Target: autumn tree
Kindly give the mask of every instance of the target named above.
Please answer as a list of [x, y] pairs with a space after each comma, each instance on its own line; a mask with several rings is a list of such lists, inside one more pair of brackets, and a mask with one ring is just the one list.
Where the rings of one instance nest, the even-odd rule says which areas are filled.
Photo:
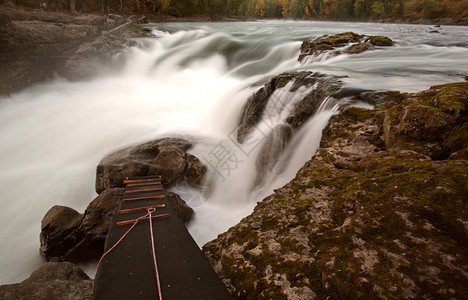
[[336, 19], [344, 20], [348, 20], [353, 18], [354, 16], [354, 0], [336, 0], [335, 2], [333, 14]]

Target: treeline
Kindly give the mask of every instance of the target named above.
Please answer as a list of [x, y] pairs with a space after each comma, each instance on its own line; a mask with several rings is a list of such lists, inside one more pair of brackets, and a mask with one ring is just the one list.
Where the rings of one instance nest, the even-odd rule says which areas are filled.
[[205, 16], [228, 17], [279, 18], [338, 20], [363, 20], [361, 21], [387, 19], [394, 20], [417, 19], [422, 18], [426, 19], [449, 18], [461, 20], [468, 18], [468, 0], [15, 0], [21, 5], [46, 7], [50, 9], [66, 9], [69, 5], [73, 1], [77, 11], [85, 12], [90, 11], [117, 12], [129, 14], [163, 14], [178, 17]]

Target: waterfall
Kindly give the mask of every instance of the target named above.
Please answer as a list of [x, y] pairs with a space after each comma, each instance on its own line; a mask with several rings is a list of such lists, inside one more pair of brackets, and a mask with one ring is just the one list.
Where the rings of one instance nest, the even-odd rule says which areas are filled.
[[[196, 211], [195, 219], [187, 226], [200, 246], [225, 231], [252, 211], [257, 202], [294, 177], [299, 168], [313, 155], [319, 144], [322, 130], [330, 118], [347, 102], [319, 85], [289, 82], [273, 91], [259, 122], [243, 144], [237, 143], [237, 131], [243, 108], [251, 96], [274, 77], [285, 72], [311, 71], [340, 77], [343, 85], [360, 89], [418, 91], [436, 84], [459, 81], [468, 68], [468, 39], [464, 27], [444, 27], [444, 35], [427, 35], [425, 27], [414, 25], [267, 21], [269, 22], [150, 24], [157, 37], [141, 40], [114, 59], [111, 71], [86, 81], [70, 82], [62, 78], [35, 85], [8, 97], [0, 98], [0, 186], [2, 206], [0, 217], [4, 226], [0, 233], [0, 284], [17, 282], [24, 279], [43, 262], [38, 252], [41, 219], [52, 205], [66, 205], [82, 212], [96, 195], [94, 188], [96, 166], [103, 157], [119, 148], [167, 136], [183, 137], [196, 143], [190, 151], [210, 168], [210, 178], [203, 186], [196, 188], [180, 185], [175, 187]], [[398, 43], [395, 47], [360, 54], [325, 57], [302, 64], [297, 61], [302, 40], [351, 30], [363, 34], [388, 35]], [[310, 95], [320, 95], [320, 102], [311, 117], [303, 121], [297, 118], [306, 111], [300, 111], [297, 105]], [[269, 149], [267, 156], [259, 160], [260, 153], [265, 153]], [[263, 185], [257, 187], [260, 177]]]

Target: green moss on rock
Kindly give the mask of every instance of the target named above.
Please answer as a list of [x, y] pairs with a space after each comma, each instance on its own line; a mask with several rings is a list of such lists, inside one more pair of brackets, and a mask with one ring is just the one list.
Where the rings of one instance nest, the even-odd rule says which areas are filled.
[[384, 36], [370, 36], [367, 41], [376, 46], [391, 46], [393, 45], [393, 41], [389, 38]]
[[[430, 108], [430, 113], [415, 113], [429, 124], [433, 115], [432, 110], [452, 116], [456, 122], [449, 123], [446, 130], [456, 137], [451, 147], [465, 147], [457, 141], [463, 138], [466, 131], [466, 102], [468, 82], [434, 87], [421, 93], [398, 96], [398, 100], [378, 107], [374, 110], [351, 108], [332, 119], [329, 126], [324, 130], [322, 143], [314, 158], [306, 163], [293, 180], [257, 205], [253, 214], [204, 248], [208, 256], [223, 266], [219, 274], [231, 282], [230, 286], [236, 299], [284, 299], [305, 297], [321, 299], [463, 298], [468, 281], [465, 270], [468, 263], [467, 246], [468, 202], [466, 198], [468, 191], [468, 161], [460, 154], [447, 159], [433, 160], [426, 156], [423, 147], [432, 147], [433, 140], [417, 140], [397, 130], [416, 106]], [[388, 134], [393, 134], [398, 143], [387, 144]], [[422, 132], [427, 131], [426, 125], [420, 125]], [[457, 151], [465, 154], [465, 148]]]

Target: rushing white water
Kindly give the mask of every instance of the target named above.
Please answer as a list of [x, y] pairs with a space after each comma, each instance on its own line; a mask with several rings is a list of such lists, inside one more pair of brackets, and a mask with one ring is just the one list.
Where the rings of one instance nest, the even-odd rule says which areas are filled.
[[[120, 147], [164, 136], [178, 136], [195, 139], [198, 143], [191, 151], [211, 167], [210, 198], [205, 191], [179, 185], [175, 187], [195, 209], [197, 215], [188, 228], [200, 246], [250, 213], [257, 201], [291, 179], [306, 160], [314, 154], [321, 136], [321, 131], [340, 104], [335, 103], [322, 109], [296, 134], [280, 160], [280, 164], [271, 172], [272, 176], [262, 188], [252, 193], [251, 189], [255, 176], [256, 157], [262, 143], [261, 135], [252, 135], [248, 146], [237, 144], [234, 140], [239, 114], [248, 97], [270, 78], [285, 71], [310, 70], [343, 76], [346, 84], [356, 88], [419, 91], [432, 85], [462, 80], [468, 67], [468, 39], [466, 27], [442, 27], [439, 34], [431, 34], [428, 26], [348, 23], [293, 22], [272, 21], [245, 23], [183, 23], [151, 24], [158, 38], [138, 40], [140, 47], [131, 48], [117, 60], [126, 62], [120, 70], [85, 82], [69, 82], [60, 78], [28, 88], [9, 97], [0, 99], [0, 196], [2, 207], [0, 211], [0, 284], [16, 282], [25, 278], [44, 261], [39, 254], [40, 221], [48, 209], [56, 204], [71, 206], [81, 212], [96, 195], [94, 191], [95, 168], [101, 158]], [[344, 55], [304, 65], [297, 62], [301, 41], [307, 38], [353, 30], [361, 34], [387, 35], [396, 41], [396, 46], [351, 56]], [[289, 97], [288, 91], [279, 91], [277, 97]], [[286, 109], [273, 122], [281, 123]], [[226, 159], [220, 164], [221, 154]]]

